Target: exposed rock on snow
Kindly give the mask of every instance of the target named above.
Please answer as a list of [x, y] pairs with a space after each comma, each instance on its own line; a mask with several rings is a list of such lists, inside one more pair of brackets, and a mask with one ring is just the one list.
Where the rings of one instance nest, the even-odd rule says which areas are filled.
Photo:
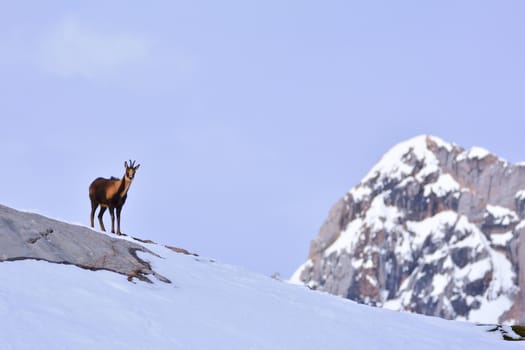
[[358, 185], [346, 194], [332, 209], [317, 238], [313, 240], [308, 260], [294, 274], [292, 281], [367, 304], [449, 318], [484, 322], [525, 321], [525, 269], [519, 269], [525, 262], [525, 167], [511, 164], [480, 148], [466, 150], [435, 137], [420, 136], [397, 145], [387, 152]]
[[44, 260], [49, 262], [69, 264], [92, 270], [110, 270], [128, 276], [128, 279], [137, 278], [144, 281], [150, 281], [148, 276], [152, 275], [164, 282], [170, 282], [169, 280], [153, 271], [149, 263], [139, 258], [136, 253], [137, 251], [155, 254], [141, 245], [128, 241], [101, 234], [84, 227], [68, 224], [47, 218], [37, 214], [22, 212], [0, 205], [0, 261], [8, 261], [29, 259]]

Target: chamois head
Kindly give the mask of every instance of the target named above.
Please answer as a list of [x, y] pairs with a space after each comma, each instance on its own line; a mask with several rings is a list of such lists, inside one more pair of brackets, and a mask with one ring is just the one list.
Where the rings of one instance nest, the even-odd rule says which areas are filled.
[[127, 160], [124, 164], [126, 170], [125, 174], [126, 178], [130, 180], [130, 182], [134, 178], [136, 170], [140, 167], [140, 164], [139, 164], [135, 166], [135, 161], [131, 161], [130, 159], [129, 164], [128, 164]]

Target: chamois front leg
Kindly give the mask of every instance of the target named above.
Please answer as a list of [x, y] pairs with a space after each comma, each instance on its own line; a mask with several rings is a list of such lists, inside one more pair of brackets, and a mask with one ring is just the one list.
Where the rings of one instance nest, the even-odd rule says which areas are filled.
[[111, 233], [115, 233], [114, 221], [115, 221], [114, 209], [115, 209], [114, 207], [110, 207], [109, 209], [111, 218]]
[[122, 206], [118, 206], [120, 207], [117, 207], [117, 235], [122, 235], [122, 233], [120, 229], [120, 221]]
[[106, 231], [104, 226], [103, 219], [102, 220], [103, 215], [107, 208], [103, 206], [102, 205], [98, 215], [99, 222], [101, 230], [104, 232]]

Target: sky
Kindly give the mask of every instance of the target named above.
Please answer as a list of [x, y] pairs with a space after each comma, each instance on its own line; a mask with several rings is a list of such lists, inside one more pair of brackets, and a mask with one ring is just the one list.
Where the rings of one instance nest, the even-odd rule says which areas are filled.
[[307, 258], [309, 247], [333, 204], [361, 180], [386, 151], [399, 142], [426, 133], [468, 148], [479, 145], [512, 162], [524, 161], [525, 89], [524, 3], [520, 1], [227, 1], [101, 1], [79, 2], [49, 0], [4, 2], [0, 6], [0, 147], [2, 151], [0, 179], [0, 204], [88, 226], [89, 220], [88, 186], [94, 178], [124, 175], [124, 160], [135, 159], [140, 165], [122, 213], [122, 232], [180, 247], [267, 275], [277, 272], [288, 278]]

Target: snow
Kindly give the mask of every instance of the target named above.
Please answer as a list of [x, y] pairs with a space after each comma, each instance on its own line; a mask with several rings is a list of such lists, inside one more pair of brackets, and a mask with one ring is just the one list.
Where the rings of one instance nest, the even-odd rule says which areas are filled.
[[304, 283], [301, 279], [301, 275], [304, 270], [313, 267], [314, 265], [313, 260], [309, 259], [297, 269], [290, 278], [289, 281], [290, 283], [298, 285], [303, 285]]
[[435, 274], [432, 283], [433, 289], [431, 293], [431, 296], [439, 297], [445, 290], [445, 289], [449, 283], [449, 277], [441, 274]]
[[512, 265], [505, 255], [505, 254], [490, 247], [488, 240], [483, 233], [474, 227], [474, 232], [490, 255], [490, 263], [492, 270], [492, 279], [488, 289], [481, 301], [481, 306], [476, 310], [470, 310], [469, 319], [475, 319], [479, 322], [490, 322], [493, 318], [494, 314], [501, 313], [511, 308], [512, 302], [508, 295], [511, 295], [517, 292], [517, 288], [514, 283], [515, 275], [512, 269]]
[[495, 250], [490, 248], [489, 252], [491, 256], [493, 263], [493, 276], [491, 284], [489, 290], [489, 298], [493, 298], [510, 291], [516, 290], [517, 288], [513, 281], [515, 277], [515, 273], [513, 272], [511, 263], [506, 257], [504, 253]]
[[[461, 269], [455, 270], [454, 277], [457, 279], [462, 279], [466, 277], [470, 281], [474, 281], [485, 277], [486, 274], [491, 270], [492, 266], [489, 258], [486, 258], [467, 265]], [[493, 314], [492, 317], [493, 319]]]
[[173, 283], [130, 283], [123, 276], [105, 271], [90, 271], [71, 266], [29, 260], [0, 263], [0, 314], [2, 320], [0, 342], [0, 349], [175, 349], [272, 349], [334, 349], [349, 347], [372, 349], [440, 349], [444, 348], [485, 350], [497, 348], [504, 344], [508, 348], [518, 348], [518, 344], [503, 343], [499, 335], [472, 324], [398, 312], [370, 307], [249, 272], [241, 268], [212, 262], [207, 259], [177, 254], [160, 246], [145, 245], [163, 257], [141, 254], [141, 258], [149, 260], [158, 272], [168, 277]]
[[502, 310], [508, 310], [512, 307], [513, 303], [507, 296], [502, 295], [498, 298], [494, 300], [490, 301], [483, 301], [482, 303], [483, 305], [479, 309], [471, 310], [469, 316], [474, 319], [480, 320], [479, 323], [486, 323], [485, 319], [486, 320], [491, 320], [494, 314], [502, 313]]
[[[447, 270], [448, 276], [442, 275], [435, 275], [433, 281], [433, 290], [431, 295], [436, 297], [440, 295], [451, 281], [456, 285], [461, 285], [467, 281], [475, 281], [486, 277], [487, 273], [492, 273], [492, 279], [488, 289], [482, 297], [477, 300], [481, 303], [479, 309], [472, 311], [467, 315], [467, 319], [479, 322], [494, 322], [494, 315], [499, 315], [510, 308], [512, 304], [509, 296], [517, 291], [514, 281], [516, 277], [510, 262], [503, 252], [493, 249], [485, 236], [466, 216], [457, 214], [451, 211], [444, 211], [424, 220], [417, 222], [407, 222], [407, 228], [412, 234], [412, 248], [416, 249], [422, 245], [429, 236], [434, 243], [440, 243], [444, 248], [436, 250], [433, 254], [425, 256], [423, 262], [432, 263], [446, 257], [451, 249], [466, 247], [474, 249], [475, 254], [486, 252], [487, 257], [460, 268], [447, 258], [443, 265]], [[452, 240], [448, 242], [443, 242], [447, 227], [454, 227], [455, 231], [465, 233], [459, 240]], [[386, 307], [392, 308], [405, 305], [409, 302], [409, 291], [405, 291], [398, 300], [387, 302]], [[503, 207], [490, 207], [490, 212], [499, 215], [496, 217], [512, 217], [513, 212]], [[491, 235], [491, 239], [501, 243], [506, 242], [512, 238], [512, 232]]]
[[377, 287], [378, 283], [376, 279], [372, 276], [368, 275], [365, 276], [366, 279], [372, 286]]
[[450, 174], [441, 174], [436, 182], [426, 185], [424, 189], [424, 196], [429, 196], [432, 192], [438, 197], [443, 197], [452, 192], [460, 191], [461, 187]]
[[493, 244], [503, 246], [507, 246], [507, 245], [513, 237], [513, 233], [514, 232], [510, 231], [509, 232], [501, 233], [494, 233], [490, 235], [491, 240]]
[[383, 193], [374, 197], [374, 198], [369, 208], [366, 213], [365, 219], [364, 219], [366, 226], [377, 232], [383, 229], [388, 231], [392, 231], [395, 226], [399, 224], [399, 220], [402, 216], [402, 214], [397, 207], [393, 206], [389, 206], [385, 204], [385, 198], [389, 193]]
[[[450, 284], [460, 286], [486, 277], [488, 273], [492, 273], [493, 279], [484, 295], [477, 299], [480, 304], [479, 309], [469, 313], [465, 319], [481, 322], [495, 322], [494, 315], [500, 314], [511, 307], [509, 296], [516, 288], [513, 282], [515, 275], [510, 262], [504, 254], [493, 249], [484, 235], [475, 224], [471, 223], [465, 215], [459, 215], [453, 211], [444, 211], [422, 221], [407, 221], [405, 228], [398, 223], [402, 213], [396, 208], [385, 204], [386, 193], [375, 196], [365, 216], [354, 219], [340, 236], [325, 252], [325, 256], [342, 251], [352, 252], [361, 239], [366, 227], [372, 232], [379, 232], [383, 229], [401, 234], [397, 252], [405, 259], [411, 259], [411, 252], [418, 250], [429, 237], [436, 244], [442, 247], [429, 255], [425, 255], [421, 263], [436, 264], [439, 260], [447, 258], [443, 265], [446, 269], [446, 273], [434, 275], [431, 297], [439, 298]], [[451, 249], [464, 247], [473, 248], [473, 254], [488, 254], [486, 258], [460, 268], [452, 262], [449, 256]], [[411, 291], [402, 287], [397, 298], [386, 301], [382, 307], [388, 309], [403, 309], [410, 305]], [[363, 256], [353, 257], [352, 266], [356, 269], [373, 267], [370, 252], [365, 248]], [[436, 193], [442, 193], [438, 189], [457, 189], [452, 179], [444, 174], [436, 182]], [[503, 207], [488, 206], [488, 211], [494, 216], [511, 220], [513, 212]], [[445, 234], [452, 226], [456, 232], [464, 233], [455, 236], [449, 241], [445, 241]], [[492, 235], [493, 240], [505, 241], [513, 237], [511, 232], [506, 234]], [[376, 281], [368, 280], [371, 285], [375, 285]], [[444, 304], [451, 301], [443, 299]]]
[[472, 147], [470, 151], [469, 152], [468, 157], [472, 159], [482, 159], [487, 156], [491, 153], [487, 150], [483, 148], [479, 147]]
[[360, 202], [367, 198], [371, 195], [372, 191], [368, 186], [362, 185], [358, 185], [350, 191], [355, 202]]
[[498, 225], [509, 225], [518, 221], [519, 221], [518, 215], [510, 209], [500, 206], [487, 205], [486, 210], [485, 217], [491, 216], [494, 217], [494, 223]]
[[[469, 276], [469, 280], [475, 280], [483, 277], [486, 271], [492, 268], [492, 281], [487, 292], [486, 303], [482, 303], [480, 310], [487, 309], [486, 305], [491, 304], [494, 299], [503, 298], [503, 293], [512, 293], [516, 288], [515, 284], [513, 281], [516, 277], [511, 264], [504, 253], [498, 251], [493, 249], [485, 236], [474, 224], [470, 223], [465, 218], [465, 222], [459, 221], [457, 226], [472, 233], [469, 237], [475, 238], [479, 243], [473, 245], [471, 241], [464, 243], [465, 239], [454, 246], [459, 247], [465, 244], [472, 247], [477, 246], [487, 251], [490, 255], [490, 259], [482, 260], [465, 268], [470, 269]], [[471, 319], [475, 317], [471, 314]], [[478, 321], [483, 322], [483, 318]], [[462, 219], [466, 217], [462, 216]]]
[[385, 196], [388, 195], [384, 193], [375, 197], [369, 207], [364, 218], [357, 218], [350, 222], [346, 228], [334, 242], [324, 251], [324, 255], [328, 256], [335, 252], [338, 253], [344, 250], [344, 251], [351, 252], [362, 237], [362, 233], [365, 227], [369, 228], [372, 232], [377, 232], [384, 229], [390, 231], [394, 230], [399, 225], [399, 221], [402, 215], [398, 208], [394, 206], [389, 206], [385, 204]]
[[408, 221], [406, 223], [408, 230], [414, 234], [413, 244], [417, 247], [421, 246], [427, 238], [428, 236], [432, 236], [432, 240], [435, 242], [441, 241], [444, 237], [445, 233], [445, 227], [452, 226], [458, 221], [458, 214], [452, 211], [443, 211], [434, 216], [421, 221]]
[[417, 160], [425, 160], [426, 166], [432, 167], [432, 169], [437, 169], [438, 160], [432, 151], [428, 149], [427, 144], [428, 140], [434, 141], [438, 146], [447, 148], [452, 147], [442, 140], [433, 136], [422, 135], [398, 144], [388, 151], [372, 169], [363, 180], [362, 183], [365, 183], [377, 177], [379, 181], [387, 177], [391, 179], [401, 179], [407, 175], [411, 174], [414, 169], [408, 162], [413, 156]]
[[456, 159], [458, 161], [462, 161], [467, 159], [471, 160], [475, 160], [476, 159], [480, 160], [490, 155], [491, 153], [487, 150], [483, 148], [479, 147], [472, 147], [470, 150], [462, 152]]
[[[517, 192], [515, 196], [516, 199], [521, 200], [525, 199], [525, 190], [521, 190]], [[525, 166], [525, 162], [523, 165]]]
[[517, 232], [525, 228], [525, 220], [523, 220], [519, 222], [515, 228], [516, 233]]
[[395, 298], [397, 299], [392, 299], [385, 301], [383, 305], [381, 306], [385, 309], [392, 310], [392, 311], [401, 310], [403, 309], [403, 306], [400, 298]]
[[514, 331], [511, 326], [507, 325], [502, 325], [501, 327], [502, 329], [508, 337], [510, 337], [514, 339], [519, 339], [522, 337], [519, 335], [515, 332]]
[[330, 246], [325, 250], [324, 255], [328, 256], [334, 252], [339, 252], [344, 250], [349, 252], [353, 250], [359, 240], [364, 223], [362, 219], [358, 218], [350, 222], [347, 227], [340, 235], [338, 239]]
[[416, 181], [420, 183], [425, 182], [427, 177], [435, 173], [439, 173], [440, 171], [439, 163], [436, 157], [435, 157], [432, 153], [431, 158], [425, 159], [425, 164], [423, 168], [419, 170], [419, 171], [415, 176]]

